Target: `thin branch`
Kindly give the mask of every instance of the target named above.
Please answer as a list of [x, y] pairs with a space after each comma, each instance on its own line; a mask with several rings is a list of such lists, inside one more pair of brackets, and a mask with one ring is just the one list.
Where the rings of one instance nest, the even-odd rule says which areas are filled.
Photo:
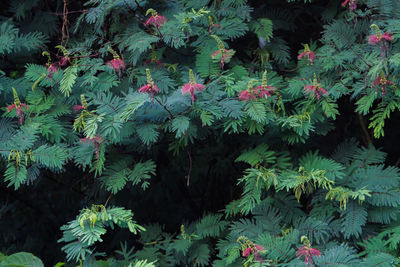
[[190, 182], [190, 177], [192, 170], [192, 159], [189, 149], [187, 149], [187, 152], [189, 160], [189, 171], [187, 175], [186, 174], [187, 186], [189, 186]]
[[168, 108], [163, 104], [161, 102], [158, 98], [154, 97], [154, 98], [157, 102], [158, 103], [168, 112], [172, 120], [173, 118], [174, 120], [174, 116]]
[[367, 141], [367, 145], [372, 144], [372, 141], [365, 124], [364, 119], [360, 113], [358, 113], [358, 117], [360, 122], [361, 127], [364, 133], [365, 137]]

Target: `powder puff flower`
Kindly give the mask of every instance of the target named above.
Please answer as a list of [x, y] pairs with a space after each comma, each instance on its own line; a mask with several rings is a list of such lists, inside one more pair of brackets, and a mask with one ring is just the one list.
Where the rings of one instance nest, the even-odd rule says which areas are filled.
[[255, 80], [250, 80], [248, 84], [247, 90], [241, 91], [239, 94], [239, 100], [245, 101], [254, 100], [257, 98], [264, 98], [267, 96], [272, 96], [272, 94], [276, 91], [275, 87], [271, 86], [268, 85], [267, 76], [267, 72], [266, 70], [263, 74], [261, 86], [257, 86], [253, 88], [253, 82], [257, 81]]
[[69, 60], [69, 57], [65, 56], [63, 57], [59, 60], [57, 64], [60, 66], [62, 66], [66, 65]]
[[124, 70], [126, 66], [125, 65], [124, 61], [121, 58], [117, 57], [119, 58], [115, 58], [107, 62], [106, 64], [113, 69], [118, 72], [118, 75], [120, 78], [121, 74], [121, 70]]
[[304, 86], [305, 91], [308, 93], [312, 93], [313, 98], [315, 96], [316, 96], [318, 100], [319, 100], [322, 95], [326, 95], [328, 93], [325, 89], [321, 87], [317, 80], [316, 75], [314, 72], [314, 78], [313, 85], [308, 85]]
[[376, 24], [372, 24], [370, 27], [375, 29], [376, 34], [368, 36], [368, 43], [372, 45], [375, 45], [384, 40], [388, 41], [389, 42], [393, 41], [393, 37], [391, 32], [387, 32], [382, 34], [381, 30], [379, 28]]
[[310, 267], [312, 267], [313, 261], [313, 257], [316, 256], [320, 256], [321, 254], [322, 253], [318, 250], [311, 247], [311, 243], [310, 242], [306, 236], [302, 236], [301, 238], [301, 242], [303, 242], [304, 246], [299, 248], [296, 252], [296, 256], [299, 258], [303, 257], [304, 255], [304, 261], [306, 265], [310, 265]]
[[303, 52], [298, 55], [298, 60], [299, 60], [304, 57], [308, 57], [307, 58], [312, 65], [314, 62], [315, 57], [315, 53], [312, 51], [310, 49], [307, 43], [306, 45], [305, 43], [304, 47], [305, 47], [303, 51]]
[[26, 109], [30, 108], [25, 104], [20, 102], [20, 100], [16, 91], [15, 88], [11, 88], [13, 89], [14, 100], [14, 104], [8, 105], [6, 108], [8, 112], [11, 112], [14, 108], [16, 111], [16, 115], [19, 119], [19, 124], [22, 125], [24, 120], [24, 111], [22, 108]]
[[271, 96], [275, 91], [275, 87], [266, 85], [262, 85], [254, 88], [255, 92], [262, 98], [264, 98], [266, 96]]
[[194, 75], [192, 69], [190, 69], [189, 72], [189, 83], [185, 84], [181, 89], [182, 95], [189, 93], [191, 94], [192, 103], [194, 103], [195, 99], [195, 91], [199, 92], [205, 89], [206, 87], [202, 84], [198, 84], [195, 80]]
[[239, 92], [239, 100], [245, 101], [254, 100], [257, 98], [255, 94], [247, 90], [246, 90]]
[[157, 29], [161, 27], [161, 25], [165, 23], [166, 21], [165, 17], [161, 15], [157, 15], [159, 14], [153, 9], [148, 9], [146, 13], [146, 17], [150, 12], [152, 14], [150, 18], [143, 24], [146, 26], [151, 25], [157, 28]]
[[230, 61], [230, 60], [235, 53], [235, 51], [234, 50], [226, 49], [222, 41], [215, 35], [211, 35], [217, 42], [219, 50], [218, 50], [211, 54], [212, 59], [217, 60], [219, 63], [222, 70], [223, 68], [225, 63], [229, 63]]
[[47, 73], [47, 77], [48, 79], [52, 79], [53, 78], [53, 74], [58, 72], [58, 67], [57, 69], [56, 64], [49, 64], [48, 66]]
[[389, 42], [393, 41], [393, 37], [391, 32], [387, 32], [385, 33], [380, 35], [376, 34], [374, 35], [370, 35], [368, 38], [368, 43], [372, 45], [376, 45], [377, 44], [383, 40], [389, 41]]
[[152, 98], [154, 98], [154, 94], [159, 92], [160, 91], [158, 87], [157, 87], [152, 79], [151, 74], [149, 69], [146, 69], [147, 84], [138, 89], [139, 92], [142, 93], [148, 93], [150, 94]]
[[242, 254], [243, 257], [249, 257], [250, 255], [254, 255], [254, 259], [257, 261], [258, 261], [262, 262], [263, 260], [259, 255], [258, 253], [260, 252], [264, 252], [265, 251], [264, 247], [261, 246], [253, 243], [249, 243], [248, 246], [248, 248], [243, 251]]
[[75, 113], [80, 111], [81, 110], [86, 108], [82, 105], [74, 105], [73, 108], [73, 110]]
[[306, 265], [310, 265], [310, 267], [312, 267], [313, 259], [314, 256], [320, 256], [321, 254], [322, 253], [318, 250], [305, 245], [306, 246], [301, 247], [297, 250], [296, 255], [299, 259], [300, 258], [304, 256], [304, 261]]
[[117, 52], [114, 50], [109, 46], [107, 47], [108, 51], [113, 55], [113, 59], [107, 62], [106, 65], [118, 72], [118, 75], [120, 78], [121, 74], [121, 70], [124, 70], [126, 66], [125, 67], [125, 63], [123, 59], [121, 59]]
[[394, 85], [395, 83], [391, 81], [387, 80], [387, 78], [382, 71], [379, 77], [378, 77], [372, 82], [371, 87], [376, 89], [376, 88], [380, 86], [381, 87], [382, 97], [384, 97], [386, 92], [386, 87], [390, 85]]
[[346, 0], [341, 4], [344, 8], [347, 4], [349, 5], [349, 9], [352, 11], [355, 11], [357, 8], [357, 0]]

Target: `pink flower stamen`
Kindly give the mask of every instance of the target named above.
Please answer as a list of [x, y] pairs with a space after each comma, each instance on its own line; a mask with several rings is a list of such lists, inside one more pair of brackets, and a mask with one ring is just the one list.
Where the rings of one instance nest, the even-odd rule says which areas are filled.
[[158, 15], [153, 15], [146, 21], [144, 25], [147, 26], [147, 25], [151, 25], [157, 28], [160, 28], [166, 21], [165, 17], [157, 14]]
[[301, 247], [297, 250], [296, 255], [299, 259], [300, 258], [304, 256], [304, 260], [305, 264], [310, 265], [310, 267], [312, 267], [313, 261], [313, 256], [320, 256], [321, 254], [322, 253], [318, 250], [305, 245], [306, 246]]

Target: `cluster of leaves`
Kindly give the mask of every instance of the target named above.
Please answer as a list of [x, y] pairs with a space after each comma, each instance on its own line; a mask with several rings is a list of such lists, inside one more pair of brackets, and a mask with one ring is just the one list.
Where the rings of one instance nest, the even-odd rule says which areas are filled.
[[[326, 7], [316, 3], [310, 4], [313, 14], [324, 8], [321, 19], [299, 10], [308, 4], [240, 0], [195, 1], [93, 0], [66, 5], [66, 1], [57, 1], [50, 9], [61, 10], [62, 24], [37, 1], [28, 2], [13, 0], [0, 19], [0, 104], [4, 111], [0, 124], [0, 165], [6, 186], [19, 191], [30, 185], [45, 188], [47, 179], [62, 185], [75, 177], [83, 177], [69, 186], [80, 194], [78, 198], [65, 188], [59, 191], [63, 198], [82, 211], [73, 219], [76, 209], [65, 215], [60, 242], [68, 262], [80, 262], [80, 266], [248, 266], [252, 264], [297, 266], [305, 264], [296, 255], [304, 235], [321, 254], [310, 259], [318, 266], [350, 265], [371, 266], [392, 266], [398, 263], [400, 240], [399, 194], [400, 180], [398, 168], [385, 165], [386, 155], [371, 144], [371, 139], [384, 137], [385, 123], [400, 106], [398, 80], [400, 61], [398, 0], [355, 0], [349, 9], [335, 0]], [[314, 139], [338, 129], [339, 104], [347, 101], [355, 105], [362, 131], [352, 133], [370, 145], [364, 148], [352, 139], [341, 145], [328, 158], [315, 151]], [[304, 36], [296, 39], [295, 33], [298, 13], [324, 23], [322, 35], [294, 57]], [[135, 236], [132, 249], [122, 242], [121, 250], [102, 252], [94, 246], [106, 243], [107, 227], [116, 233], [111, 243], [126, 241], [125, 229]], [[0, 255], [0, 266], [32, 261], [42, 265], [32, 254], [12, 254], [13, 250], [0, 247], [8, 256]], [[226, 209], [224, 213], [212, 213], [200, 208], [213, 186]], [[156, 223], [145, 222], [151, 205], [165, 210], [165, 219]], [[21, 201], [7, 196], [0, 210], [0, 219], [7, 215]], [[176, 176], [185, 177], [184, 186], [203, 185], [207, 191], [203, 197], [200, 190], [191, 195]], [[189, 196], [186, 204], [171, 202], [180, 191]], [[15, 237], [3, 232], [0, 239], [9, 242]], [[42, 207], [40, 211], [53, 220], [54, 214]], [[186, 207], [198, 210], [185, 218]], [[133, 221], [131, 208], [141, 215]], [[61, 45], [58, 31], [55, 26], [62, 29]], [[237, 241], [242, 239], [248, 240], [245, 246]], [[220, 192], [231, 194], [225, 200]], [[369, 116], [370, 123], [366, 124], [363, 116]], [[253, 249], [250, 257], [244, 249]], [[32, 29], [35, 20], [41, 21]]]

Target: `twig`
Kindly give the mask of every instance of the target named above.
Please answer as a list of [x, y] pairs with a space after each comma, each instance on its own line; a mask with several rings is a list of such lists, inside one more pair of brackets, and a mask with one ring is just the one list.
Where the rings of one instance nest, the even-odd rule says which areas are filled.
[[189, 158], [189, 171], [187, 175], [186, 174], [187, 186], [189, 186], [190, 182], [190, 177], [192, 170], [192, 159], [189, 149], [187, 149], [187, 153]]
[[158, 103], [168, 112], [172, 120], [174, 117], [174, 116], [168, 108], [163, 104], [161, 102], [158, 98], [154, 97], [154, 98], [157, 102]]
[[371, 138], [369, 134], [365, 124], [364, 119], [360, 113], [358, 113], [358, 117], [360, 122], [361, 127], [365, 135], [367, 141], [367, 145], [372, 144]]
[[62, 32], [62, 37], [61, 42], [63, 46], [66, 46], [67, 42], [68, 44], [69, 37], [69, 33], [68, 26], [69, 22], [68, 19], [68, 15], [67, 0], [63, 0], [64, 7], [63, 8], [63, 15]]
[[106, 208], [109, 201], [112, 195], [112, 192], [108, 197], [104, 205], [105, 209]]

